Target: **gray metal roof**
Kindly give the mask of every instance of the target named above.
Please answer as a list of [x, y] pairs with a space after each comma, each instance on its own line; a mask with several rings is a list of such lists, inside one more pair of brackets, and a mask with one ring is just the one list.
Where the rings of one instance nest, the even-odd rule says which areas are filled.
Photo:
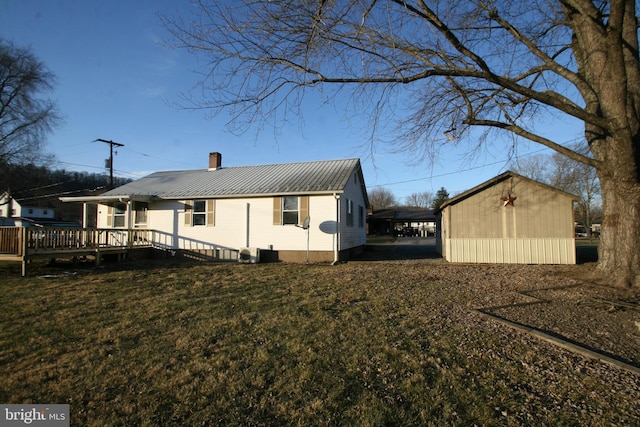
[[348, 180], [354, 171], [359, 171], [360, 183], [364, 183], [359, 159], [344, 159], [340, 160], [305, 162], [252, 166], [232, 167], [211, 169], [157, 172], [106, 192], [101, 196], [125, 196], [143, 198], [179, 199], [184, 198], [212, 198], [271, 195], [329, 193], [343, 191]]

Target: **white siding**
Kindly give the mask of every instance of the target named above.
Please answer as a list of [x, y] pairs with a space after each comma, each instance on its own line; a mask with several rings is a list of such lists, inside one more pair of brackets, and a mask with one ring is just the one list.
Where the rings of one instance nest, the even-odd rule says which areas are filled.
[[[273, 197], [262, 197], [258, 198], [215, 199], [215, 226], [185, 226], [185, 206], [183, 201], [162, 201], [149, 204], [147, 228], [158, 231], [156, 238], [163, 247], [177, 249], [208, 250], [235, 250], [246, 246], [285, 251], [307, 249], [307, 233], [304, 229], [291, 225], [273, 225]], [[338, 200], [332, 195], [309, 196], [309, 214], [310, 218], [309, 239], [309, 248], [313, 251], [333, 251], [335, 247], [335, 223]], [[351, 184], [349, 193], [354, 205], [354, 223], [352, 227], [340, 226], [341, 250], [366, 244], [366, 228], [359, 226], [358, 213], [361, 205], [366, 213], [363, 195], [355, 190]], [[107, 220], [108, 206], [99, 205], [98, 227], [107, 229]], [[346, 220], [346, 210], [341, 206], [342, 221]], [[346, 198], [344, 195], [339, 198], [341, 205], [345, 204]]]
[[[366, 244], [366, 208], [364, 196], [362, 192], [360, 178], [358, 174], [354, 172], [350, 177], [345, 187], [344, 193], [340, 196], [340, 250], [363, 246]], [[347, 225], [347, 200], [353, 201], [353, 226]], [[363, 207], [363, 226], [360, 227], [359, 215], [360, 211], [359, 207]]]

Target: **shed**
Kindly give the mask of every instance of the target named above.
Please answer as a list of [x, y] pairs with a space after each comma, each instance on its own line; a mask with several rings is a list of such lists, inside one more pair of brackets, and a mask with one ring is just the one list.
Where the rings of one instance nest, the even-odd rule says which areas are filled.
[[444, 202], [436, 212], [438, 220], [436, 239], [437, 249], [448, 262], [483, 263], [554, 264], [576, 264], [573, 204], [577, 197], [552, 187], [510, 171], [506, 172]]

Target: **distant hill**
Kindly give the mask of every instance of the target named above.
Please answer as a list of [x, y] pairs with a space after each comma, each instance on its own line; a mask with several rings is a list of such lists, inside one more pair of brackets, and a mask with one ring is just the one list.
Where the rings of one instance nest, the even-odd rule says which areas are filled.
[[[62, 196], [91, 195], [98, 195], [108, 190], [110, 177], [106, 174], [67, 171], [63, 169], [55, 170], [33, 164], [21, 165], [2, 164], [0, 168], [0, 193], [8, 191], [21, 205], [56, 208], [56, 219], [68, 221], [82, 221], [82, 205], [75, 203], [62, 203], [58, 198]], [[131, 181], [131, 179], [114, 177], [114, 186], [119, 186]]]

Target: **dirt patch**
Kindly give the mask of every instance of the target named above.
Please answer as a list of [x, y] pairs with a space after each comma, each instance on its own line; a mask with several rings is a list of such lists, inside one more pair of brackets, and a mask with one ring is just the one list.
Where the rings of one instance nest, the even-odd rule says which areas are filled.
[[[640, 289], [616, 288], [597, 272], [595, 263], [586, 262], [582, 253], [580, 265], [554, 266], [487, 265], [477, 265], [475, 277], [468, 276], [470, 270], [462, 264], [449, 264], [428, 248], [428, 257], [405, 257], [412, 246], [372, 246], [360, 260], [365, 261], [383, 261], [408, 265], [415, 263], [430, 263], [434, 269], [442, 269], [440, 276], [447, 276], [447, 281], [479, 283], [484, 279], [490, 283], [481, 293], [485, 297], [474, 308], [526, 329], [532, 329], [621, 362], [640, 369]], [[524, 282], [513, 288], [514, 281], [522, 281], [518, 272], [532, 268], [544, 273], [537, 277], [527, 277], [530, 287]], [[466, 276], [456, 279], [463, 271]], [[501, 282], [509, 285], [505, 287], [500, 286]]]
[[523, 295], [531, 298], [532, 302], [504, 307], [485, 308], [484, 311], [516, 323], [539, 330], [559, 338], [640, 368], [640, 290], [612, 288], [588, 281], [567, 287], [553, 288], [522, 292]]

